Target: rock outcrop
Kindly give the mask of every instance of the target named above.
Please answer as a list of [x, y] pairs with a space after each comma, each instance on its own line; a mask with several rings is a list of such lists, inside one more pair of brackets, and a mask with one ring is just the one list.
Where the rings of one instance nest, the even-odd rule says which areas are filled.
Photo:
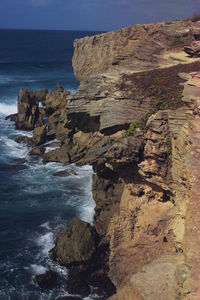
[[[120, 300], [152, 300], [156, 299], [171, 300], [196, 300], [199, 296], [199, 264], [200, 260], [199, 239], [200, 222], [198, 213], [199, 157], [200, 75], [200, 62], [198, 57], [189, 57], [184, 50], [195, 40], [199, 39], [199, 31], [195, 31], [193, 22], [187, 20], [144, 25], [136, 25], [116, 31], [74, 41], [74, 50], [73, 64], [76, 77], [81, 81], [76, 93], [71, 95], [58, 86], [41, 100], [46, 110], [48, 122], [46, 135], [43, 139], [43, 130], [47, 125], [41, 125], [35, 115], [37, 104], [33, 93], [22, 90], [19, 99], [20, 112], [18, 116], [21, 123], [26, 122], [27, 127], [34, 128], [34, 142], [39, 145], [47, 139], [51, 140], [56, 137], [59, 141], [59, 147], [43, 154], [43, 162], [56, 161], [65, 163], [90, 164], [94, 167], [93, 184], [93, 197], [96, 203], [93, 227], [77, 219], [59, 232], [55, 241], [55, 246], [50, 252], [50, 257], [61, 264], [69, 267], [68, 291], [75, 293], [81, 288], [83, 297], [90, 293], [90, 284], [106, 291], [105, 299]], [[41, 146], [34, 149], [35, 153], [43, 152]], [[68, 175], [67, 171], [61, 171], [58, 176]]]
[[29, 90], [24, 89], [20, 89], [18, 97], [18, 118], [16, 122], [16, 128], [18, 129], [29, 130], [33, 130], [35, 127], [43, 125], [43, 117], [41, 113], [38, 105], [39, 103], [38, 99], [35, 93]]
[[95, 249], [97, 242], [97, 235], [95, 231], [90, 224], [85, 222], [78, 219], [74, 219], [72, 223], [68, 226], [61, 230], [58, 234], [55, 241], [55, 246], [50, 252], [50, 257], [58, 262], [62, 265], [66, 266], [70, 266], [86, 262], [92, 259]]

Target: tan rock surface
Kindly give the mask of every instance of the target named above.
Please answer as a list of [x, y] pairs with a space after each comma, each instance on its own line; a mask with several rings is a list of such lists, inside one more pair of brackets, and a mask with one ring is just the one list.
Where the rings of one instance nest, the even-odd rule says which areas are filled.
[[[165, 66], [169, 65], [168, 59], [166, 60], [164, 54], [172, 48], [176, 41], [187, 43], [191, 37], [189, 27], [192, 22], [190, 21], [175, 21], [177, 22], [164, 23], [166, 22], [143, 25], [135, 25], [124, 28], [114, 32], [110, 32], [80, 39], [74, 41], [74, 49], [73, 64], [74, 72], [78, 80], [81, 81], [86, 77], [93, 74], [110, 70], [114, 71], [116, 69], [119, 71], [124, 72], [124, 70], [128, 70], [136, 72], [152, 69], [157, 67], [160, 65]], [[177, 60], [170, 59], [170, 65], [177, 64]], [[183, 59], [183, 63], [188, 63], [186, 54]], [[184, 53], [183, 49], [179, 47], [179, 52]]]

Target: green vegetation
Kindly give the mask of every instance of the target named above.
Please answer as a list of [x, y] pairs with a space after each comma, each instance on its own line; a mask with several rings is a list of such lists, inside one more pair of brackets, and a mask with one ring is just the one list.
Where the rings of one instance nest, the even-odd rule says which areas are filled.
[[138, 128], [144, 132], [144, 134], [147, 130], [147, 126], [146, 125], [148, 120], [150, 116], [156, 112], [155, 110], [150, 110], [146, 115], [142, 117], [137, 121], [131, 124], [124, 134], [123, 133], [123, 137], [126, 137], [135, 133], [137, 128]]
[[130, 75], [123, 75], [122, 81], [132, 83], [126, 86], [126, 90], [131, 94], [132, 92], [132, 99], [137, 99], [142, 106], [146, 101], [150, 101], [150, 110], [147, 114], [130, 125], [126, 132], [125, 132], [122, 137], [131, 135], [135, 133], [136, 128], [140, 128], [145, 133], [147, 129], [146, 125], [148, 118], [159, 110], [173, 110], [177, 109], [183, 105], [182, 99], [183, 85], [179, 85], [185, 81], [178, 74], [182, 72], [188, 73], [198, 71], [200, 70], [200, 62], [196, 62], [189, 64], [181, 64], [167, 68], [159, 69], [137, 73]]
[[175, 47], [179, 45], [182, 45], [183, 43], [182, 39], [180, 37], [175, 39], [174, 40], [171, 44], [171, 47]]

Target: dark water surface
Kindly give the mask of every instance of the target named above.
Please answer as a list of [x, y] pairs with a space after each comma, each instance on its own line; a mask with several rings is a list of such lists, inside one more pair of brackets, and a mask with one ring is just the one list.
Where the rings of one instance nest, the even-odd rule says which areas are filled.
[[[41, 291], [32, 283], [33, 276], [50, 268], [61, 275], [68, 271], [48, 259], [48, 250], [52, 248], [54, 235], [62, 226], [68, 223], [75, 217], [79, 217], [84, 220], [92, 221], [94, 204], [91, 192], [91, 181], [92, 169], [88, 166], [83, 167], [67, 166], [76, 170], [79, 175], [61, 178], [52, 176], [55, 171], [66, 169], [64, 165], [56, 163], [42, 164], [41, 160], [28, 156], [28, 149], [24, 146], [18, 144], [13, 140], [19, 135], [33, 135], [30, 133], [15, 130], [13, 122], [3, 120], [6, 115], [16, 112], [16, 107], [18, 90], [22, 87], [36, 90], [44, 88], [53, 89], [57, 82], [72, 92], [79, 86], [73, 74], [71, 63], [73, 52], [73, 39], [95, 34], [92, 32], [58, 31], [36, 31], [0, 30], [0, 300], [54, 299], [58, 296], [67, 295], [65, 288], [65, 283], [61, 281], [60, 286], [52, 291]], [[85, 299], [96, 299], [95, 294]]]

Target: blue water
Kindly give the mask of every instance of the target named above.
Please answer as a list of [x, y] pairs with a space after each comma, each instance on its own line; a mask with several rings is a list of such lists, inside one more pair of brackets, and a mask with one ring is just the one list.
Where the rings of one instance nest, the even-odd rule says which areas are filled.
[[[74, 76], [71, 63], [73, 51], [73, 39], [95, 34], [92, 32], [56, 31], [26, 31], [0, 30], [0, 300], [39, 300], [54, 299], [58, 296], [67, 295], [64, 280], [62, 283], [62, 275], [67, 275], [67, 270], [61, 267], [49, 259], [48, 252], [53, 246], [53, 240], [55, 235], [62, 226], [67, 224], [75, 217], [92, 222], [94, 203], [91, 192], [91, 185], [92, 169], [88, 166], [82, 167], [66, 166], [56, 163], [42, 164], [41, 159], [30, 157], [26, 147], [18, 144], [13, 140], [19, 135], [32, 135], [32, 132], [25, 132], [16, 130], [13, 123], [5, 120], [5, 116], [15, 112], [18, 92], [21, 87], [37, 90], [44, 88], [52, 89], [58, 81], [64, 88], [74, 92], [79, 85]], [[33, 277], [48, 269], [55, 270], [61, 278], [59, 286], [53, 290], [45, 291], [39, 289], [33, 282]], [[53, 172], [70, 168], [74, 168], [79, 175], [61, 178], [52, 176]], [[84, 299], [96, 299], [95, 293], [89, 297]]]

